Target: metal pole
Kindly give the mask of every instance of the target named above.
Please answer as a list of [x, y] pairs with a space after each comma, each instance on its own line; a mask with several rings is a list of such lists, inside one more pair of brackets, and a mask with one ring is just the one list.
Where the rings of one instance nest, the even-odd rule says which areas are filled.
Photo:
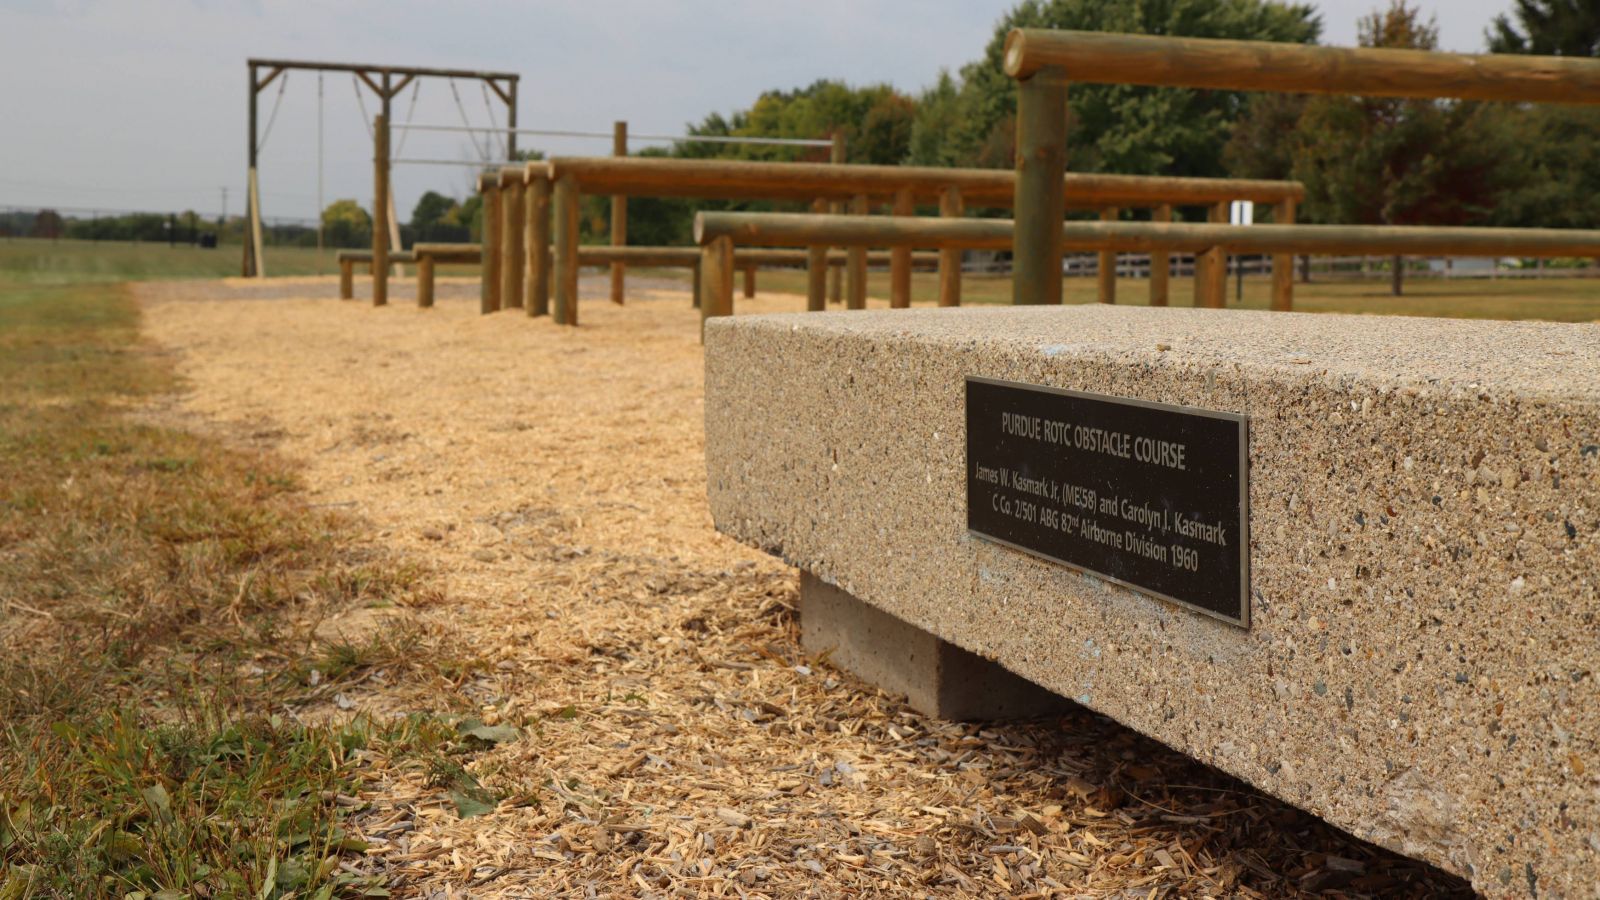
[[1043, 71], [1019, 82], [1016, 147], [1015, 226], [1013, 257], [1013, 304], [1061, 304], [1062, 297], [1061, 243], [1065, 205], [1062, 183], [1066, 156], [1067, 82], [1052, 71]]
[[517, 115], [519, 78], [513, 77], [508, 80], [507, 119], [507, 130], [508, 134], [507, 149], [507, 158], [513, 161], [517, 160]]

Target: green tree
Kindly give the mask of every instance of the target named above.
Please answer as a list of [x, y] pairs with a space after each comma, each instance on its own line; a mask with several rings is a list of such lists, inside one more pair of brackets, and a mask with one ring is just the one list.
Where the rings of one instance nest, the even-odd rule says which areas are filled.
[[368, 213], [354, 199], [340, 199], [331, 204], [322, 212], [322, 221], [326, 243], [330, 246], [351, 248], [363, 246], [371, 241], [372, 221]]
[[[1523, 163], [1523, 183], [1498, 204], [1493, 221], [1508, 226], [1600, 228], [1600, 109], [1588, 106], [1539, 105], [1518, 108], [1508, 114], [1509, 126], [1519, 137], [1519, 153], [1512, 158]], [[1498, 16], [1486, 34], [1490, 52], [1592, 57], [1600, 56], [1600, 4], [1592, 0], [1516, 0], [1513, 10], [1515, 25], [1507, 15]]]
[[[1308, 101], [1294, 131], [1294, 177], [1306, 184], [1306, 218], [1320, 222], [1402, 225], [1463, 225], [1487, 222], [1516, 171], [1505, 162], [1516, 155], [1504, 108], [1481, 104], [1366, 97], [1320, 96]], [[1371, 14], [1358, 22], [1361, 46], [1432, 50], [1437, 46], [1438, 26], [1405, 0], [1392, 0], [1388, 8]], [[1392, 260], [1392, 292], [1402, 293], [1403, 259]]]
[[1504, 14], [1497, 16], [1485, 33], [1491, 53], [1506, 53], [1589, 57], [1600, 56], [1600, 4], [1592, 0], [1516, 0], [1512, 12], [1517, 21], [1513, 24], [1510, 17]]
[[429, 189], [420, 197], [413, 210], [409, 224], [419, 232], [437, 224], [457, 206], [456, 200]]
[[[1025, 27], [1309, 43], [1319, 38], [1321, 24], [1310, 4], [1265, 0], [1025, 0], [1000, 21], [982, 59], [962, 67], [956, 97], [920, 107], [913, 143], [920, 159], [936, 157], [961, 166], [1010, 167], [1013, 155], [1016, 85], [1001, 69], [1004, 39], [1012, 28]], [[1181, 90], [1118, 85], [1074, 85], [1070, 90], [1069, 168], [1073, 170], [1209, 176], [1223, 175], [1222, 150], [1245, 101], [1235, 92]], [[937, 153], [925, 135], [945, 134]]]

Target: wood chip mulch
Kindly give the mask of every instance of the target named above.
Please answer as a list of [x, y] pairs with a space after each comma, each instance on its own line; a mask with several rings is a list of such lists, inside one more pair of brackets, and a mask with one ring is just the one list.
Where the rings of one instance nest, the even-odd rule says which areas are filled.
[[[498, 806], [465, 819], [436, 771], [400, 751], [368, 750], [368, 787], [351, 804], [351, 830], [371, 845], [346, 868], [382, 878], [396, 897], [1102, 897], [1471, 896], [1463, 881], [1365, 844], [1086, 710], [1047, 722], [976, 726], [932, 720], [799, 650], [793, 608], [797, 583], [793, 569], [715, 534], [705, 508], [699, 322], [678, 282], [632, 278], [628, 307], [603, 302], [604, 281], [584, 279], [583, 327], [572, 331], [510, 312], [480, 318], [472, 282], [445, 282], [435, 310], [415, 310], [403, 281], [387, 309], [337, 300], [334, 279], [248, 285], [235, 281], [141, 286], [147, 334], [176, 359], [190, 389], [158, 415], [276, 451], [302, 464], [309, 504], [346, 509], [363, 523], [375, 547], [419, 561], [439, 583], [440, 603], [350, 620], [358, 630], [399, 618], [470, 658], [463, 677], [420, 690], [373, 677], [340, 695], [339, 710], [383, 716], [444, 712], [515, 730], [462, 760]], [[802, 298], [769, 295], [738, 303], [741, 311], [795, 311]]]

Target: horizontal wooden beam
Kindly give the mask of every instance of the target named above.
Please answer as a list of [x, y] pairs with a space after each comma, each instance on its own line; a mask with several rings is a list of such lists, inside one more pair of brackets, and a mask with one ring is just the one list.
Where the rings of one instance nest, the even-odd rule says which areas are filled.
[[[559, 157], [549, 161], [550, 178], [572, 175], [583, 192], [606, 195], [691, 197], [720, 199], [845, 200], [860, 196], [887, 199], [906, 189], [927, 205], [937, 204], [949, 188], [958, 190], [966, 207], [1009, 208], [1014, 201], [1015, 174], [1010, 170], [799, 163], [779, 163], [732, 160], [693, 160], [639, 157]], [[1298, 182], [1065, 173], [1062, 190], [1069, 206], [1092, 208], [1115, 206], [1197, 205], [1236, 200], [1271, 203], [1304, 198], [1304, 188]]]
[[1046, 68], [1059, 72], [1068, 82], [1103, 83], [1289, 93], [1357, 94], [1370, 96], [1580, 104], [1600, 104], [1600, 59], [1514, 55], [1467, 55], [1417, 50], [1325, 47], [1299, 44], [1031, 29], [1017, 29], [1008, 34], [1003, 60], [1006, 73], [1023, 80]]
[[[579, 263], [586, 266], [621, 262], [636, 266], [687, 267], [699, 264], [700, 250], [696, 247], [605, 246], [593, 245], [578, 247]], [[414, 244], [409, 255], [416, 258], [429, 257], [440, 263], [477, 263], [481, 261], [481, 245], [476, 243], [446, 243], [425, 242]], [[807, 251], [786, 249], [755, 249], [747, 248], [736, 253], [735, 266], [804, 266], [808, 260]], [[370, 261], [371, 250], [345, 250], [338, 253], [339, 260]], [[929, 268], [937, 265], [940, 259], [936, 253], [918, 253], [913, 258], [914, 265]], [[889, 252], [869, 253], [869, 262], [878, 265], [886, 265], [891, 261]], [[847, 261], [844, 253], [833, 253], [828, 258], [829, 265], [842, 266]]]
[[386, 72], [401, 75], [456, 78], [518, 80], [520, 76], [515, 73], [493, 72], [458, 69], [378, 65], [294, 60], [252, 58], [247, 60], [248, 65], [279, 67], [289, 69], [353, 72]]
[[[1073, 221], [1065, 223], [1061, 251], [1086, 250], [1202, 252], [1220, 247], [1232, 253], [1357, 254], [1435, 256], [1600, 257], [1600, 230], [1377, 226], [1172, 224], [1166, 223]], [[946, 219], [792, 214], [702, 212], [695, 217], [695, 240], [702, 244], [726, 235], [742, 246], [805, 245], [990, 249], [1010, 249], [1014, 223], [996, 219]]]

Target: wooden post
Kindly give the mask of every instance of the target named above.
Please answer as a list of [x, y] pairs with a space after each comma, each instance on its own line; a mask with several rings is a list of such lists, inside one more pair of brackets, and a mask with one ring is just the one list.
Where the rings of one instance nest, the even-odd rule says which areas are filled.
[[[612, 196], [610, 205], [611, 245], [620, 247], [627, 245], [627, 197], [621, 194]], [[625, 302], [625, 265], [620, 262], [612, 262], [610, 269], [611, 302], [621, 305]], [[613, 156], [627, 157], [627, 121], [618, 121], [614, 123], [613, 142]]]
[[1061, 304], [1062, 295], [1061, 243], [1065, 205], [1062, 183], [1066, 159], [1067, 83], [1054, 71], [1041, 71], [1019, 82], [1017, 119], [1015, 201], [1015, 228], [1013, 258], [1013, 304]]
[[[827, 286], [831, 268], [828, 261], [829, 247], [820, 245], [808, 246], [807, 259], [807, 311], [825, 311]], [[815, 200], [811, 207], [813, 214], [825, 213], [830, 208], [825, 201]]]
[[[260, 276], [259, 227], [259, 213], [256, 207], [258, 149], [258, 98], [259, 90], [256, 66], [248, 65], [249, 82], [247, 163], [246, 228], [243, 244], [243, 261], [241, 274], [245, 277], [256, 277]], [[319, 218], [323, 211], [318, 209]]]
[[[1225, 307], [1227, 267], [1227, 254], [1224, 248], [1214, 247], [1195, 255], [1195, 291], [1194, 306], [1199, 307], [1220, 309]], [[1225, 224], [1229, 221], [1229, 202], [1220, 202], [1208, 208], [1207, 222]]]
[[745, 299], [753, 299], [756, 295], [756, 267], [753, 263], [743, 267], [743, 295]]
[[526, 220], [523, 193], [524, 169], [507, 167], [501, 171], [500, 176], [503, 231], [501, 246], [502, 260], [502, 301], [505, 308], [521, 308], [523, 301], [523, 290], [526, 244], [524, 231]]
[[485, 173], [480, 176], [478, 185], [482, 200], [481, 248], [482, 246], [480, 314], [496, 313], [501, 307], [500, 288], [500, 238], [499, 233], [501, 224], [500, 195], [497, 173]]
[[[1097, 279], [1098, 283], [1098, 302], [1106, 304], [1115, 304], [1118, 255], [1115, 251], [1103, 250], [1098, 253]], [[1119, 210], [1114, 207], [1100, 209], [1099, 217], [1101, 221], [1115, 222], [1119, 220]]]
[[345, 300], [353, 298], [354, 261], [347, 258], [338, 259], [340, 270], [340, 283], [339, 294], [340, 298]]
[[417, 269], [417, 304], [419, 308], [431, 308], [434, 304], [434, 292], [435, 270], [434, 257], [430, 254], [419, 254], [416, 259]]
[[[1155, 307], [1164, 307], [1169, 304], [1170, 252], [1162, 251], [1150, 251], [1149, 305]], [[1152, 221], [1158, 223], [1170, 223], [1172, 219], [1172, 205], [1163, 203], [1152, 210]]]
[[1393, 296], [1402, 296], [1403, 292], [1404, 262], [1404, 257], [1400, 255], [1393, 255], [1391, 261], [1391, 292]]
[[541, 167], [537, 169], [530, 168], [527, 178], [525, 205], [527, 214], [526, 235], [528, 265], [529, 269], [526, 287], [525, 311], [528, 316], [544, 316], [550, 313], [551, 251], [551, 186], [549, 177]]
[[[942, 307], [955, 307], [961, 305], [962, 251], [958, 248], [944, 248], [939, 251], [939, 293], [938, 304]], [[940, 197], [940, 215], [944, 218], [962, 218], [964, 214], [962, 195], [959, 188], [953, 186], [945, 188]]]
[[703, 247], [700, 266], [703, 292], [701, 298], [702, 340], [705, 320], [713, 317], [731, 315], [733, 307], [734, 247], [732, 237], [720, 236], [710, 241]]
[[577, 325], [578, 288], [579, 192], [575, 179], [570, 174], [558, 177], [553, 187], [553, 240], [554, 244], [552, 272], [555, 292], [555, 320], [560, 325]]
[[701, 292], [703, 287], [702, 276], [703, 265], [698, 260], [692, 267], [692, 308], [697, 309], [702, 309]]
[[380, 115], [375, 119], [374, 132], [375, 153], [374, 158], [375, 184], [372, 233], [373, 247], [372, 277], [373, 281], [372, 305], [382, 306], [387, 304], [389, 232], [389, 124], [386, 116]]
[[[1283, 253], [1272, 255], [1272, 288], [1270, 308], [1274, 311], [1291, 311], [1293, 306], [1294, 258], [1292, 254]], [[1296, 217], [1296, 201], [1290, 197], [1277, 204], [1274, 213], [1274, 225], [1293, 225]]]
[[[844, 269], [828, 265], [828, 295], [831, 303], [837, 305], [843, 302]], [[832, 137], [832, 145], [830, 149], [830, 163], [836, 165], [845, 164], [845, 135], [841, 132], [836, 132]], [[835, 202], [828, 207], [828, 211], [834, 214], [841, 214], [844, 209], [843, 203]]]
[[[854, 246], [849, 248], [847, 255], [847, 280], [848, 284], [846, 305], [848, 309], [857, 310], [866, 308], [867, 288], [867, 248]], [[868, 198], [864, 195], [859, 195], [852, 199], [851, 212], [856, 215], [867, 215], [869, 211]]]
[[[890, 270], [890, 308], [909, 308], [911, 304], [912, 278], [911, 263], [912, 248], [908, 246], [891, 247]], [[913, 216], [915, 212], [914, 204], [911, 192], [905, 188], [896, 193], [891, 213], [896, 216], [906, 217]]]

